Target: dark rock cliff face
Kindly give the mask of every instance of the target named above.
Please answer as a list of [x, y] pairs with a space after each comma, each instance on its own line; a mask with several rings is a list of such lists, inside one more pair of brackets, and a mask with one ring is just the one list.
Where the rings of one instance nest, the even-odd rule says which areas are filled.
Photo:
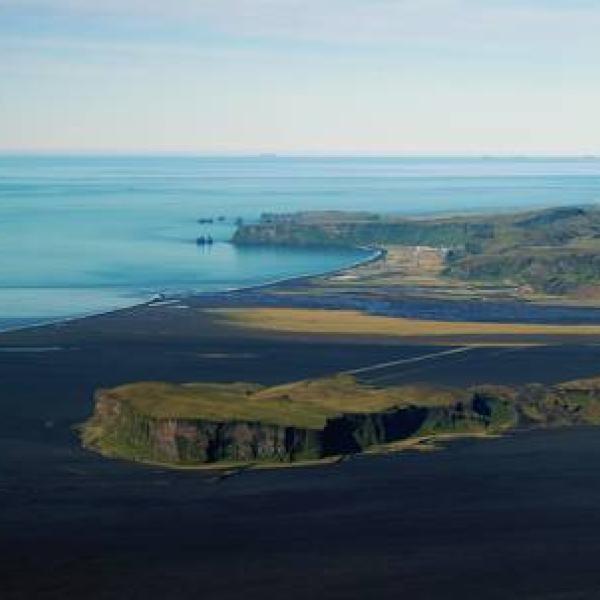
[[318, 449], [320, 445], [319, 432], [252, 422], [232, 422], [222, 423], [194, 420], [156, 420], [151, 422], [149, 430], [149, 442], [156, 457], [173, 462], [184, 462], [250, 461], [270, 460], [279, 461], [289, 461], [301, 458], [318, 457]]
[[[150, 417], [136, 413], [130, 405], [116, 399], [108, 393], [101, 391], [96, 394], [95, 413], [88, 428], [87, 446], [102, 449], [102, 444], [108, 442], [112, 453], [127, 458], [177, 464], [215, 463], [220, 461], [243, 462], [289, 462], [356, 453], [374, 445], [388, 443], [408, 438], [420, 432], [427, 433], [439, 431], [484, 431], [494, 424], [494, 415], [499, 412], [487, 402], [475, 395], [470, 403], [447, 407], [424, 407], [412, 406], [390, 409], [377, 413], [361, 413], [343, 414], [327, 419], [322, 429], [312, 429], [257, 422], [230, 421], [220, 422], [197, 419], [179, 419]], [[94, 430], [103, 432], [94, 439]]]
[[323, 430], [322, 443], [322, 456], [357, 453], [370, 446], [405, 439], [416, 433], [427, 419], [428, 409], [417, 407], [407, 407], [409, 408], [392, 410], [381, 413], [367, 414], [351, 414], [343, 415], [328, 420]]

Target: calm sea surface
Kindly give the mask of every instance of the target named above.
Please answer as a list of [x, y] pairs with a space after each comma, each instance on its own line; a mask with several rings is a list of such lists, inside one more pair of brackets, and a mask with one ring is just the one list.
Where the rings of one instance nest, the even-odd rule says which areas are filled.
[[[365, 257], [360, 251], [320, 251], [281, 249], [235, 248], [226, 242], [234, 231], [234, 219], [256, 220], [262, 211], [290, 211], [312, 209], [359, 209], [401, 214], [504, 209], [550, 205], [600, 202], [600, 159], [293, 158], [289, 157], [223, 158], [193, 157], [16, 157], [0, 155], [0, 329], [92, 313], [129, 305], [162, 292], [205, 291], [252, 285], [283, 278], [338, 268]], [[209, 233], [217, 242], [210, 248], [197, 248], [195, 238]], [[199, 224], [197, 219], [224, 217], [222, 222]]]

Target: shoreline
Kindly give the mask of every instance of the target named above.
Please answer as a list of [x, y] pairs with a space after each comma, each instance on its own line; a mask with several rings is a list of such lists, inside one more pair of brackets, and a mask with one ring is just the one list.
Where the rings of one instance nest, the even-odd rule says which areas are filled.
[[357, 246], [359, 247], [346, 247], [346, 249], [359, 250], [370, 252], [370, 255], [361, 260], [357, 260], [347, 265], [335, 269], [302, 274], [289, 277], [285, 277], [261, 283], [229, 288], [221, 290], [183, 292], [170, 294], [171, 293], [156, 292], [148, 299], [144, 301], [137, 301], [127, 306], [79, 315], [53, 319], [32, 324], [5, 328], [0, 327], [0, 334], [28, 331], [34, 329], [65, 324], [118, 313], [146, 306], [161, 305], [157, 303], [171, 303], [181, 301], [187, 298], [196, 298], [215, 293], [224, 294], [229, 294], [267, 289], [284, 284], [296, 285], [301, 282], [314, 277], [332, 276], [343, 272], [376, 262], [384, 257], [387, 251], [383, 248]]
[[[310, 274], [303, 274], [291, 277], [282, 278], [263, 283], [233, 288], [229, 288], [217, 293], [230, 293], [261, 290], [284, 284], [291, 284], [295, 285], [307, 279], [315, 277], [325, 277], [337, 275], [346, 271], [374, 263], [383, 258], [387, 253], [386, 248], [368, 247], [362, 247], [347, 247], [348, 249], [361, 250], [372, 253], [363, 260], [355, 261], [349, 265], [331, 270], [327, 270]], [[199, 292], [182, 296], [182, 298], [189, 297], [194, 297], [212, 292]], [[165, 300], [172, 299], [166, 297]]]

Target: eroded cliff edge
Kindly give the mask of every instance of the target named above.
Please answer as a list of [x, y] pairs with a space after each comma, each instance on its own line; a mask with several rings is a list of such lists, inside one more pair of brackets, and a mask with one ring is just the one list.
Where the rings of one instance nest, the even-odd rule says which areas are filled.
[[600, 379], [578, 381], [551, 387], [532, 385], [516, 388], [485, 386], [465, 390], [419, 386], [376, 388], [361, 383], [349, 376], [339, 376], [269, 388], [248, 384], [191, 384], [139, 383], [96, 392], [94, 413], [81, 429], [84, 445], [105, 455], [174, 466], [243, 463], [290, 463], [356, 453], [398, 441], [452, 434], [495, 435], [516, 427], [558, 426], [600, 423]]

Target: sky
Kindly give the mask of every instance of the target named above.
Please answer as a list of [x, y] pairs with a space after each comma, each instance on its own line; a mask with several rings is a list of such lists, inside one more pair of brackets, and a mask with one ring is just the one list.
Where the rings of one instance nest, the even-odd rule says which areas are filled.
[[0, 0], [0, 151], [8, 152], [177, 153], [240, 154], [270, 152], [293, 154], [451, 154], [600, 154], [600, 34], [600, 0]]

